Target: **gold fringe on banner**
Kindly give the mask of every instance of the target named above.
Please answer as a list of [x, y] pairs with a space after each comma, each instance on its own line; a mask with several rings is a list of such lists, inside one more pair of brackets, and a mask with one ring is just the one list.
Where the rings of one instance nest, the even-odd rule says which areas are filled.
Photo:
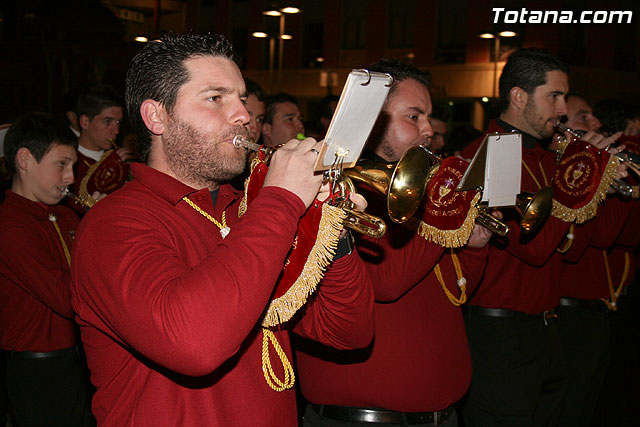
[[262, 323], [263, 327], [272, 327], [287, 321], [306, 303], [307, 299], [315, 290], [317, 285], [323, 277], [325, 269], [333, 260], [346, 214], [343, 210], [325, 203], [322, 207], [322, 215], [315, 243], [307, 259], [300, 275], [295, 282], [284, 295], [271, 301]]
[[250, 164], [250, 171], [249, 175], [246, 179], [244, 185], [244, 196], [240, 203], [238, 211], [238, 218], [245, 214], [247, 209], [248, 191], [249, 183], [251, 178], [251, 174], [252, 174], [255, 168], [261, 161], [257, 156], [253, 158]]
[[570, 208], [558, 202], [554, 198], [551, 215], [563, 221], [568, 222], [584, 223], [596, 216], [598, 204], [606, 198], [607, 191], [616, 176], [617, 170], [621, 160], [615, 156], [611, 156], [602, 177], [598, 187], [593, 197], [585, 206], [576, 209]]
[[450, 230], [441, 230], [422, 221], [421, 220], [417, 232], [418, 234], [427, 240], [446, 248], [457, 248], [465, 245], [469, 239], [475, 223], [475, 220], [478, 215], [478, 209], [476, 206], [481, 196], [479, 191], [471, 201], [470, 208], [462, 225], [458, 229]]

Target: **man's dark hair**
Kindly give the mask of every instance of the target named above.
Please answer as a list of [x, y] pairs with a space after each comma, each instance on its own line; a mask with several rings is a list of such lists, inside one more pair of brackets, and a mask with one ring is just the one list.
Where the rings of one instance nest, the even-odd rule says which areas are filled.
[[122, 107], [123, 103], [121, 97], [111, 86], [105, 85], [99, 85], [87, 89], [79, 94], [74, 112], [75, 112], [79, 120], [82, 115], [86, 115], [91, 120], [105, 109], [113, 107]]
[[261, 102], [264, 102], [267, 97], [266, 93], [264, 91], [258, 83], [253, 80], [246, 78], [244, 78], [246, 89], [246, 96], [253, 95]]
[[52, 115], [48, 113], [37, 112], [33, 112], [22, 116], [13, 123], [7, 132], [4, 141], [4, 149], [6, 160], [6, 165], [9, 175], [15, 176], [17, 170], [16, 163], [16, 155], [19, 149], [23, 147], [27, 148], [31, 153], [38, 163], [51, 148], [53, 144], [73, 146], [76, 150], [78, 146], [77, 139], [68, 126], [58, 120]]
[[189, 75], [184, 63], [188, 59], [207, 56], [220, 57], [233, 60], [232, 48], [230, 42], [222, 35], [170, 34], [163, 36], [158, 40], [147, 43], [136, 55], [131, 62], [127, 71], [125, 96], [128, 115], [132, 126], [137, 136], [139, 154], [142, 160], [146, 161], [150, 149], [151, 133], [144, 123], [140, 114], [140, 107], [145, 100], [151, 99], [161, 103], [170, 115], [175, 105], [179, 89], [189, 80]]
[[431, 113], [430, 118], [434, 119], [439, 120], [446, 123], [448, 122], [450, 118], [450, 114], [449, 109], [439, 104], [433, 104], [432, 112]]
[[595, 104], [593, 108], [593, 113], [602, 124], [600, 131], [606, 135], [610, 135], [619, 131], [624, 131], [629, 123], [630, 120], [640, 117], [636, 108], [629, 102], [614, 98], [607, 98], [609, 99], [604, 99]]
[[510, 92], [513, 87], [519, 87], [529, 94], [533, 93], [536, 87], [543, 85], [547, 83], [547, 72], [554, 71], [560, 71], [568, 74], [568, 67], [561, 61], [547, 50], [536, 48], [524, 48], [516, 51], [510, 55], [507, 61], [500, 77], [499, 84], [500, 100], [502, 111], [505, 111], [508, 107], [510, 99]]
[[424, 85], [428, 90], [430, 86], [432, 79], [429, 71], [422, 71], [412, 64], [402, 62], [396, 59], [382, 59], [368, 66], [369, 71], [386, 73], [392, 76], [394, 80], [394, 84], [391, 87], [387, 99], [389, 99], [391, 94], [394, 92], [397, 86], [395, 83], [408, 79], [413, 79]]
[[265, 104], [266, 102], [265, 118], [264, 122], [267, 123], [272, 124], [275, 113], [276, 107], [278, 104], [287, 103], [292, 103], [298, 105], [296, 98], [291, 95], [287, 93], [277, 93], [266, 98]]

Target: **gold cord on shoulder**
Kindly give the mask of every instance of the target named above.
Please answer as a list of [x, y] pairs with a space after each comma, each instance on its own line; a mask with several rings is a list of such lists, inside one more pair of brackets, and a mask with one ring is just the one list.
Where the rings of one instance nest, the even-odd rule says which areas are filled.
[[573, 241], [575, 237], [574, 232], [575, 234], [575, 225], [572, 223], [569, 228], [568, 232], [566, 236], [566, 241], [565, 245], [561, 248], [557, 248], [556, 251], [559, 253], [563, 254], [567, 252], [571, 248]]
[[228, 234], [229, 228], [226, 223], [226, 209], [222, 214], [221, 218], [221, 222], [218, 221], [209, 214], [203, 210], [193, 202], [186, 196], [181, 198], [195, 210], [217, 226], [220, 230], [220, 232], [223, 238]]
[[[522, 160], [522, 164], [525, 168], [526, 170], [534, 181], [539, 190], [543, 189], [540, 183], [524, 160]], [[542, 166], [539, 162], [540, 167], [544, 175], [544, 169], [543, 171]], [[544, 176], [545, 180], [545, 184], [546, 182], [546, 176]]]
[[622, 277], [620, 283], [615, 291], [614, 289], [610, 269], [608, 261], [608, 256], [606, 250], [602, 250], [603, 255], [610, 295], [610, 299], [600, 298], [600, 300], [604, 302], [609, 310], [613, 311], [617, 311], [617, 306], [616, 302], [622, 290], [623, 286], [627, 279], [629, 271], [630, 263], [630, 259], [629, 252], [625, 252], [625, 264]]
[[70, 252], [61, 232], [61, 231], [57, 223], [57, 219], [53, 213], [49, 213], [49, 219], [53, 224], [56, 231], [59, 237], [68, 265], [70, 266], [71, 259]]
[[455, 306], [459, 306], [465, 303], [467, 299], [466, 294], [466, 280], [463, 276], [461, 266], [458, 258], [452, 249], [451, 251], [451, 258], [453, 263], [457, 278], [457, 284], [461, 291], [460, 298], [456, 298], [449, 290], [446, 285], [443, 277], [439, 263], [434, 267], [434, 272], [445, 294], [450, 302]]

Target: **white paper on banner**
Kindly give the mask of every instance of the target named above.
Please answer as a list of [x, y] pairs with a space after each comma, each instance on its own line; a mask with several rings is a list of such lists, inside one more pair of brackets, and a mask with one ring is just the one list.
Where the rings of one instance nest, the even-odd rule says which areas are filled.
[[379, 114], [393, 80], [389, 75], [365, 70], [352, 70], [348, 77], [329, 127], [319, 156], [315, 166], [316, 171], [329, 169], [334, 162], [337, 154], [343, 157], [343, 167], [346, 169], [354, 166], [360, 156], [362, 150]]
[[520, 193], [521, 189], [522, 136], [518, 133], [510, 133], [506, 134], [500, 134], [488, 135], [486, 151], [486, 160], [484, 186], [482, 200], [488, 202], [488, 207], [513, 206], [516, 204], [516, 196]]

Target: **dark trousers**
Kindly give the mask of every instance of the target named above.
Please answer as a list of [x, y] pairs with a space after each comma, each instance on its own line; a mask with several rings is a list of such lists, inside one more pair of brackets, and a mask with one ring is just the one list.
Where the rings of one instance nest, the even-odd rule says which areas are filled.
[[545, 321], [542, 317], [520, 318], [503, 318], [474, 314], [466, 314], [465, 319], [472, 360], [472, 382], [463, 411], [464, 422], [467, 427], [479, 427], [502, 426], [508, 427], [531, 426], [557, 426], [561, 405], [566, 391], [566, 378], [563, 372], [565, 365], [561, 342], [555, 319]]
[[[336, 420], [321, 416], [313, 409], [312, 405], [307, 405], [303, 420], [303, 427], [342, 427], [346, 426], [351, 427], [367, 427], [390, 426], [397, 426], [398, 424], [375, 423], [365, 422], [355, 422]], [[455, 411], [444, 423], [438, 423], [438, 426], [451, 427], [458, 427], [458, 419]], [[431, 427], [436, 425], [431, 423], [429, 424], [413, 424], [414, 427]]]
[[90, 410], [90, 392], [86, 371], [79, 361], [79, 357], [72, 355], [54, 358], [24, 359], [13, 356], [11, 352], [7, 352], [7, 387], [15, 421], [19, 427], [30, 426], [38, 427], [51, 426], [96, 426]]
[[575, 427], [590, 426], [598, 399], [605, 377], [610, 358], [610, 341], [609, 322], [607, 313], [584, 308], [564, 307], [560, 306], [557, 311], [558, 317], [557, 321], [561, 334], [566, 355], [568, 384], [567, 393], [562, 406], [559, 426], [567, 427]]
[[4, 352], [0, 350], [0, 426], [3, 427], [7, 424], [7, 416], [10, 408], [9, 401], [7, 393], [6, 384], [6, 356]]
[[635, 282], [630, 285], [629, 290], [630, 296], [618, 299], [618, 311], [609, 313], [611, 341], [611, 360], [602, 389], [592, 425], [599, 427], [629, 426], [638, 424], [638, 402], [640, 402], [640, 362], [640, 282], [637, 277]]

